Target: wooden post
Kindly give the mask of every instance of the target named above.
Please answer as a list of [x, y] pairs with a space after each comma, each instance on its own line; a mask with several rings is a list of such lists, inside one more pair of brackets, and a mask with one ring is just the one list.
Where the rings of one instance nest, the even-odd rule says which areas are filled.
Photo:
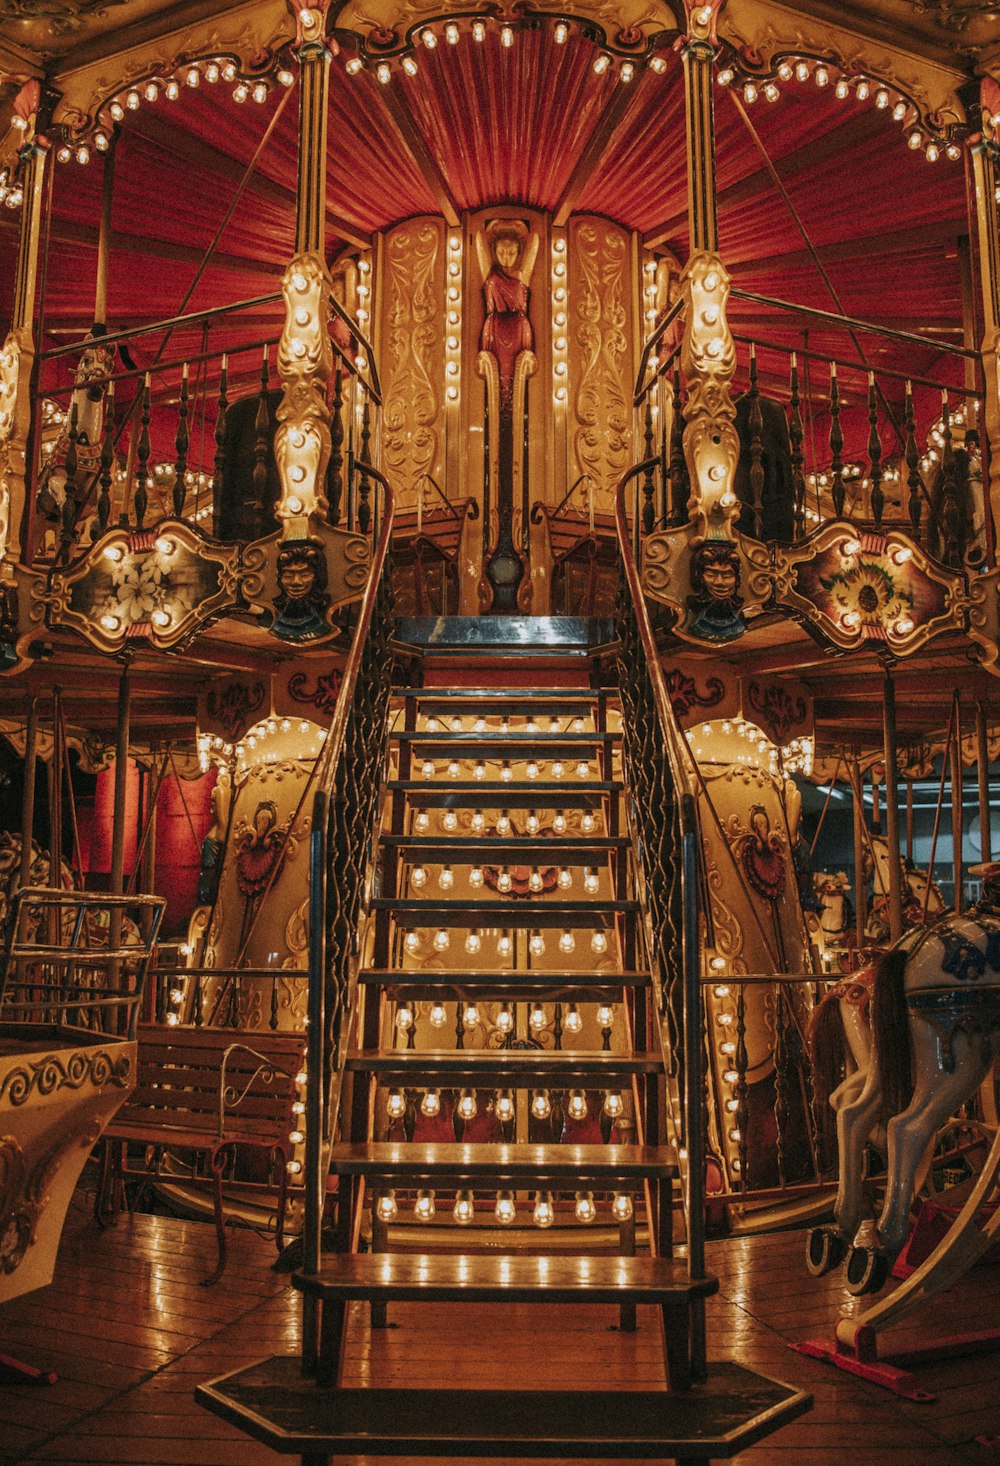
[[715, 49], [711, 37], [712, 13], [707, 25], [702, 18], [709, 7], [688, 7], [688, 38], [681, 52], [685, 85], [689, 236], [689, 250], [716, 253], [718, 249], [713, 90]]
[[329, 73], [332, 56], [323, 36], [327, 5], [318, 4], [306, 10], [299, 10], [300, 109], [295, 248], [296, 255], [311, 252], [325, 255], [327, 132]]
[[34, 820], [38, 719], [38, 698], [32, 695], [29, 703], [26, 726], [21, 827], [22, 841], [19, 884], [25, 886], [30, 884], [31, 856], [34, 828]]
[[980, 833], [980, 861], [989, 863], [992, 859], [990, 796], [989, 754], [986, 715], [983, 703], [980, 699], [976, 705], [977, 774]]
[[120, 895], [124, 890], [125, 815], [130, 729], [131, 695], [130, 667], [127, 661], [123, 666], [119, 686], [114, 775], [113, 818], [111, 869], [109, 890], [111, 894]]
[[891, 671], [885, 672], [883, 698], [884, 721], [883, 725], [884, 743], [886, 833], [888, 852], [888, 884], [890, 935], [892, 941], [897, 940], [903, 933], [901, 861], [899, 822], [897, 741], [895, 691]]
[[[988, 443], [989, 481], [984, 486], [987, 516], [992, 515], [992, 538], [987, 527], [987, 541], [993, 544], [995, 560], [997, 531], [1000, 527], [1000, 230], [996, 202], [1000, 148], [992, 119], [996, 109], [985, 95], [981, 99], [981, 118], [972, 117], [974, 136], [981, 123], [981, 131], [970, 146], [984, 330], [981, 348], [984, 378], [984, 412], [981, 421], [985, 440], [984, 449]], [[982, 91], [997, 84], [986, 77], [981, 83]]]
[[107, 318], [108, 288], [110, 269], [110, 256], [115, 155], [118, 132], [117, 126], [112, 133], [108, 149], [103, 156], [102, 196], [98, 238], [94, 317], [95, 325], [106, 326]]
[[857, 944], [859, 949], [864, 946], [867, 910], [866, 887], [864, 868], [865, 840], [863, 798], [863, 780], [858, 757], [856, 753], [852, 762], [852, 776], [854, 832], [855, 892], [855, 913]]
[[962, 750], [961, 746], [962, 732], [959, 693], [954, 693], [954, 727], [951, 751], [950, 780], [952, 836], [953, 840], [954, 906], [956, 913], [961, 913], [963, 906], [962, 892], [963, 856], [962, 848], [964, 827], [962, 803], [963, 793]]

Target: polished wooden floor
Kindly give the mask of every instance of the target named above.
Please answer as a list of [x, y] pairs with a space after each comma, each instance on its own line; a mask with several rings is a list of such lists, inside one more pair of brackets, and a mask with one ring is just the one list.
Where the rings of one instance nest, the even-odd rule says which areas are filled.
[[[150, 1215], [125, 1218], [109, 1232], [96, 1229], [82, 1201], [68, 1220], [55, 1284], [0, 1310], [0, 1350], [60, 1371], [53, 1388], [0, 1387], [0, 1462], [45, 1462], [50, 1466], [261, 1466], [281, 1460], [193, 1405], [194, 1384], [267, 1353], [296, 1350], [300, 1301], [285, 1277], [270, 1270], [274, 1246], [250, 1233], [235, 1233], [227, 1275], [215, 1289], [198, 1286], [215, 1258], [211, 1227]], [[948, 1466], [962, 1462], [999, 1466], [1000, 1447], [975, 1444], [976, 1436], [1000, 1435], [1000, 1355], [944, 1363], [926, 1371], [925, 1383], [939, 1398], [929, 1406], [905, 1402], [791, 1351], [789, 1341], [829, 1333], [838, 1312], [853, 1304], [832, 1279], [816, 1284], [805, 1272], [799, 1233], [713, 1243], [709, 1263], [721, 1278], [721, 1295], [709, 1302], [710, 1352], [803, 1386], [815, 1395], [814, 1412], [736, 1460], [746, 1466]], [[365, 1311], [355, 1304], [349, 1334], [347, 1383], [452, 1385], [461, 1378], [487, 1385], [648, 1388], [663, 1381], [661, 1358], [653, 1311], [639, 1309], [640, 1331], [625, 1335], [612, 1328], [614, 1309], [523, 1305], [492, 1311], [477, 1307], [398, 1305], [392, 1309], [393, 1329], [371, 1332]], [[985, 1328], [1000, 1322], [999, 1268], [981, 1269], [947, 1300], [940, 1316], [942, 1331]], [[909, 1341], [932, 1321], [910, 1328]]]

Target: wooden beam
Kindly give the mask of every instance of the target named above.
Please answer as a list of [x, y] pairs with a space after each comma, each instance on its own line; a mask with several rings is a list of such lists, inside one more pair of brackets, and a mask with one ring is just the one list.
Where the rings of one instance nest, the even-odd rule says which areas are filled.
[[392, 84], [384, 87], [366, 70], [362, 75], [366, 77], [368, 84], [388, 112], [404, 144], [433, 195], [449, 227], [456, 228], [460, 226], [460, 211], [445, 174], [411, 115]]
[[[834, 243], [817, 246], [816, 252], [824, 263], [828, 264], [846, 260], [867, 259], [885, 260], [889, 249], [893, 252], [901, 252], [909, 248], [935, 248], [940, 245], [951, 243], [956, 245], [964, 220], [946, 219], [908, 230], [856, 237]], [[801, 249], [778, 255], [764, 255], [753, 260], [735, 261], [726, 266], [735, 281], [744, 276], [774, 270], [782, 271], [810, 264], [813, 258], [808, 250]]]
[[644, 78], [640, 77], [634, 84], [619, 82], [608, 103], [597, 120], [555, 207], [553, 227], [565, 226], [591, 176], [623, 122], [641, 88]]
[[[201, 264], [205, 250], [196, 247], [112, 231], [112, 250], [187, 263]], [[279, 263], [216, 252], [211, 258], [212, 267], [258, 273], [281, 278], [286, 267]], [[68, 220], [63, 220], [53, 225], [50, 234], [52, 244], [77, 244], [97, 250], [98, 232], [95, 227]], [[0, 218], [0, 240], [5, 235], [17, 235], [19, 231], [18, 220]]]

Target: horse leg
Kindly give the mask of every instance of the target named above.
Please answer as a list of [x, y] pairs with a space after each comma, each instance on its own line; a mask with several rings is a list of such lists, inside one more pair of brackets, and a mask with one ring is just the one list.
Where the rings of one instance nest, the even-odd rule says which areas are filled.
[[829, 1271], [841, 1261], [865, 1212], [865, 1197], [863, 1187], [864, 1152], [866, 1143], [875, 1123], [881, 1103], [880, 1083], [876, 1065], [873, 1061], [865, 1073], [858, 1071], [840, 1086], [840, 1092], [851, 1086], [849, 1100], [838, 1109], [837, 1124], [839, 1159], [839, 1185], [834, 1210], [835, 1227], [814, 1227], [807, 1237], [807, 1267], [813, 1276], [820, 1276]]

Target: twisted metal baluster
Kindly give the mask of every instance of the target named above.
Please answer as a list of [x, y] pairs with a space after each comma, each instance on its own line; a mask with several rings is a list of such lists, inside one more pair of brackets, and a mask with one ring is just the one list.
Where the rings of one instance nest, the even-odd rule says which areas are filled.
[[779, 1185], [784, 1186], [786, 1182], [786, 1134], [789, 1115], [789, 1046], [784, 994], [781, 982], [775, 984], [774, 1018], [775, 1032], [773, 1059], [775, 1096], [773, 1110], [776, 1127], [776, 1156], [778, 1169]]
[[750, 436], [750, 458], [749, 480], [751, 492], [752, 534], [761, 539], [763, 531], [763, 493], [765, 477], [763, 462], [763, 416], [761, 406], [755, 343], [750, 344], [748, 429]]
[[790, 376], [789, 423], [789, 435], [791, 455], [794, 518], [796, 539], [805, 535], [805, 499], [806, 489], [803, 468], [803, 449], [804, 429], [800, 411], [801, 401], [799, 390], [797, 355], [793, 351], [791, 355]]
[[[213, 475], [213, 498], [215, 506], [221, 505], [224, 480], [224, 473], [228, 383], [227, 354], [221, 357], [217, 414], [214, 429], [214, 439], [216, 446]], [[219, 533], [218, 510], [216, 509], [214, 531]]]
[[110, 381], [106, 397], [99, 474], [99, 490], [97, 502], [97, 517], [100, 533], [104, 533], [109, 522], [111, 509], [112, 466], [114, 461], [114, 383]]
[[331, 433], [331, 452], [328, 479], [329, 520], [332, 525], [339, 525], [341, 516], [341, 504], [343, 492], [343, 454], [344, 434], [343, 411], [343, 379], [339, 361], [335, 373], [330, 429]]
[[884, 495], [882, 490], [883, 470], [881, 462], [882, 451], [878, 427], [877, 399], [874, 372], [868, 372], [868, 419], [870, 428], [868, 442], [869, 466], [869, 474], [871, 482], [871, 505], [875, 531], [880, 533], [884, 508]]
[[150, 445], [149, 426], [151, 413], [151, 398], [150, 374], [146, 372], [142, 392], [140, 418], [140, 430], [137, 447], [136, 462], [136, 476], [133, 503], [136, 529], [141, 531], [144, 527], [146, 511], [148, 503]]
[[687, 517], [687, 505], [690, 491], [687, 467], [683, 447], [684, 421], [682, 407], [682, 387], [680, 369], [675, 367], [671, 391], [673, 407], [670, 440], [669, 472], [671, 491], [671, 518], [679, 524]]
[[831, 363], [830, 376], [830, 418], [829, 441], [831, 456], [832, 493], [835, 515], [838, 519], [843, 516], [845, 496], [842, 453], [844, 442], [843, 434], [840, 425], [840, 398], [836, 367], [836, 363]]
[[907, 480], [909, 491], [908, 511], [914, 539], [919, 542], [922, 510], [921, 494], [922, 484], [919, 466], [919, 451], [915, 434], [915, 419], [912, 386], [911, 382], [907, 380], [905, 390], [905, 433], [904, 456], [908, 471]]
[[270, 449], [270, 414], [268, 398], [269, 382], [268, 346], [264, 345], [257, 408], [254, 425], [255, 433], [254, 451], [255, 461], [251, 477], [251, 496], [247, 506], [250, 511], [249, 537], [254, 538], [262, 534], [264, 527], [264, 510], [268, 476], [267, 465]]
[[367, 534], [371, 523], [370, 498], [370, 482], [364, 467], [369, 463], [371, 428], [370, 400], [366, 392], [363, 405], [360, 444], [360, 458], [361, 470], [359, 484], [359, 499], [357, 513], [357, 527], [362, 534]]
[[962, 566], [964, 547], [963, 521], [957, 477], [957, 471], [947, 394], [942, 391], [943, 446], [942, 450], [940, 502], [938, 516], [942, 558], [947, 565], [957, 569]]
[[177, 518], [182, 517], [186, 495], [186, 478], [190, 437], [188, 427], [189, 401], [188, 365], [186, 361], [183, 365], [181, 386], [178, 407], [178, 425], [175, 440], [175, 473], [172, 497], [174, 513]]
[[746, 1013], [745, 986], [741, 984], [738, 991], [736, 1015], [736, 1040], [735, 1065], [737, 1080], [734, 1090], [736, 1105], [734, 1117], [738, 1135], [737, 1141], [741, 1189], [746, 1189], [750, 1183], [747, 1175], [748, 1159], [747, 1127], [749, 1119], [749, 1086], [747, 1081], [748, 1065], [748, 1054], [746, 1042]]
[[[652, 532], [655, 522], [654, 491], [654, 476], [652, 464], [644, 472], [642, 487], [643, 500], [642, 519], [643, 532], [648, 535]], [[643, 450], [643, 460], [653, 459], [654, 443], [651, 388], [645, 397]]]
[[61, 512], [60, 537], [60, 556], [63, 563], [68, 562], [74, 537], [77, 510], [78, 438], [78, 403], [73, 401], [70, 412], [67, 449], [64, 465], [64, 496]]

